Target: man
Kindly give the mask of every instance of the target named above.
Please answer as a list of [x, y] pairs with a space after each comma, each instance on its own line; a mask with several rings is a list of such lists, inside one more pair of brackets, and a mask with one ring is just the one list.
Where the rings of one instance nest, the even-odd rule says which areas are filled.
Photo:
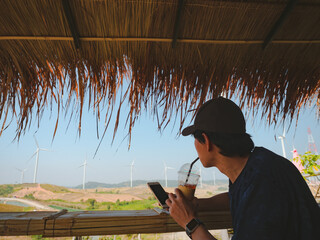
[[262, 147], [255, 147], [250, 136], [246, 132], [244, 117], [239, 107], [230, 100], [220, 97], [203, 104], [198, 111], [193, 125], [184, 129], [182, 135], [186, 136], [192, 134], [195, 139], [195, 147], [203, 167], [216, 167], [229, 178], [229, 192], [206, 199], [195, 199], [191, 202], [186, 200], [180, 190], [175, 188], [175, 194], [170, 193], [169, 198], [166, 202], [169, 207], [170, 214], [177, 223], [185, 229], [190, 238], [203, 240], [210, 239], [215, 239], [208, 231], [205, 226], [197, 216], [197, 210], [226, 210], [230, 208], [234, 233], [232, 240], [320, 240], [320, 209], [302, 176], [293, 164], [288, 160]]

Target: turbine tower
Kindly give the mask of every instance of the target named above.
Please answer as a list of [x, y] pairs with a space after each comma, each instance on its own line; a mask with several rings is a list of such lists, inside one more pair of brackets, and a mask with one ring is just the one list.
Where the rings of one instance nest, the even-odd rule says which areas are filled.
[[213, 179], [214, 187], [216, 184], [216, 174], [214, 169], [213, 171]]
[[83, 191], [85, 188], [86, 174], [87, 159], [87, 155], [84, 162], [80, 167], [79, 165], [79, 168], [82, 167], [84, 168], [83, 173], [83, 180], [82, 187]]
[[168, 187], [167, 171], [169, 169], [175, 169], [171, 167], [168, 167], [164, 161], [163, 160], [164, 166], [165, 180], [165, 186]]
[[283, 134], [278, 137], [281, 141], [283, 154], [283, 157], [286, 158], [286, 154], [284, 142], [285, 138], [285, 126], [283, 129]]
[[308, 151], [315, 153], [317, 156], [318, 154], [318, 152], [316, 147], [315, 142], [313, 138], [312, 133], [310, 127], [308, 127]]
[[33, 135], [35, 142], [37, 146], [37, 148], [35, 152], [30, 158], [30, 159], [34, 156], [36, 155], [36, 160], [34, 174], [33, 183], [36, 183], [38, 168], [39, 156], [39, 152], [42, 151], [50, 151], [47, 149], [40, 148], [36, 138], [35, 135]]
[[130, 186], [132, 189], [133, 185], [133, 172], [134, 162], [134, 158], [132, 162], [130, 165]]
[[20, 182], [22, 185], [24, 177], [24, 172], [28, 169], [23, 169], [23, 170], [16, 168], [20, 173], [21, 171], [21, 177]]

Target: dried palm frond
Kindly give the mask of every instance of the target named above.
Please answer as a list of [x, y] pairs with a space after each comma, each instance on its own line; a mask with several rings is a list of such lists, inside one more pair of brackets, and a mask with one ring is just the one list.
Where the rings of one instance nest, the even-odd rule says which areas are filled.
[[[114, 128], [114, 136], [117, 131], [121, 106], [127, 101], [129, 107], [127, 120], [129, 134], [142, 111], [149, 111], [156, 116], [159, 129], [164, 127], [173, 119], [179, 119], [181, 129], [190, 109], [196, 109], [207, 99], [224, 93], [231, 97], [236, 94], [240, 98], [242, 107], [246, 106], [253, 111], [261, 109], [268, 122], [275, 123], [286, 118], [292, 119], [298, 116], [300, 108], [314, 99], [320, 100], [320, 32], [317, 28], [320, 24], [320, 4], [318, 0], [303, 0], [296, 4], [266, 48], [262, 48], [264, 41], [290, 0], [224, 1], [201, 0], [197, 1], [185, 0], [181, 13], [176, 47], [172, 48], [172, 41], [179, 1], [169, 0], [72, 0], [68, 1], [72, 13], [65, 12], [62, 1], [50, 0], [5, 0], [0, 2], [0, 118], [3, 122], [0, 134], [5, 128], [7, 119], [17, 119], [17, 137], [26, 130], [33, 116], [39, 117], [47, 106], [57, 105], [58, 113], [55, 129], [57, 129], [60, 109], [67, 109], [79, 115], [79, 135], [81, 131], [81, 117], [85, 100], [89, 98], [89, 107], [93, 109], [98, 120], [103, 107], [107, 109], [105, 118], [108, 126], [116, 103], [117, 95], [122, 94]], [[74, 26], [68, 22], [68, 17], [73, 18]], [[77, 47], [73, 42], [77, 40], [81, 44]], [[124, 84], [125, 78], [130, 83]], [[320, 113], [319, 103], [317, 108]]]

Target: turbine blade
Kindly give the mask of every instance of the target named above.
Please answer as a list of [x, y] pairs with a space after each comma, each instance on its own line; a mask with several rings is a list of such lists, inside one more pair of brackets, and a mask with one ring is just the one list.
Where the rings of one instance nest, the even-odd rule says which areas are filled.
[[52, 152], [52, 150], [41, 148], [39, 148], [39, 150], [44, 151]]
[[167, 166], [164, 160], [163, 163], [165, 167], [166, 169], [167, 167]]
[[33, 157], [37, 154], [37, 150], [27, 161], [26, 163], [28, 164]]
[[32, 159], [37, 153], [37, 151], [35, 152], [34, 153], [28, 160]]

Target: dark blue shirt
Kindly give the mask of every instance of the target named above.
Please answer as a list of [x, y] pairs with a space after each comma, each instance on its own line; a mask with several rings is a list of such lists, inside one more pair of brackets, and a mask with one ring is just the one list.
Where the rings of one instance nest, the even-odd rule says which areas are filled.
[[313, 196], [308, 186], [298, 170], [290, 161], [262, 147], [256, 147], [250, 156], [243, 170], [234, 183], [229, 185], [229, 190], [230, 206], [232, 217], [234, 232], [233, 240], [320, 240], [320, 209]]

